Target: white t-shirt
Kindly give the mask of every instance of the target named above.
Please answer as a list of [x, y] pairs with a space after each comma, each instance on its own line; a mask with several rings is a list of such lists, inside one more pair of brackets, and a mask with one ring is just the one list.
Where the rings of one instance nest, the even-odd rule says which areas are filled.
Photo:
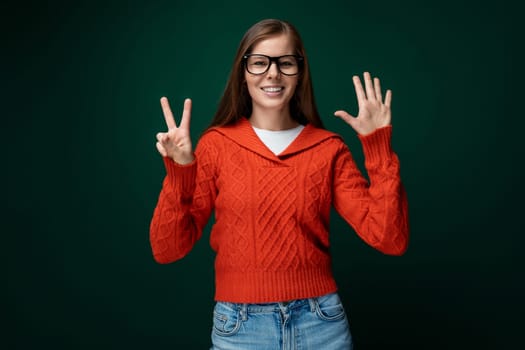
[[303, 124], [291, 129], [274, 131], [253, 127], [255, 132], [264, 144], [276, 155], [280, 154], [283, 151], [291, 144], [304, 128]]

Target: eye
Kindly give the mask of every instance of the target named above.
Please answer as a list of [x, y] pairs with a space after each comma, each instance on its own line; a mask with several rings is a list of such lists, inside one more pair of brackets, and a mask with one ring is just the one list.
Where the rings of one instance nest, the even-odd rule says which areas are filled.
[[262, 67], [266, 67], [269, 63], [267, 58], [263, 56], [253, 55], [255, 56], [250, 56], [248, 59], [248, 64], [251, 66]]
[[279, 64], [280, 66], [285, 67], [292, 67], [297, 65], [297, 62], [295, 58], [293, 57], [288, 57], [280, 59]]

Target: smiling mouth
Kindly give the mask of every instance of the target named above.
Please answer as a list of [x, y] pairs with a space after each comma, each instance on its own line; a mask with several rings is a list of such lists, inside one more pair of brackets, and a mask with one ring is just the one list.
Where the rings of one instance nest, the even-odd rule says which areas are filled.
[[274, 93], [280, 92], [285, 88], [281, 87], [266, 87], [261, 89], [265, 92]]

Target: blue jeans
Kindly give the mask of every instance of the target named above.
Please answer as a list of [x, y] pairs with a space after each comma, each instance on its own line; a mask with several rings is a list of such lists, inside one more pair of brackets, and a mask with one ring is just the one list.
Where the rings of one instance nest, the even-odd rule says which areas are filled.
[[212, 350], [339, 350], [347, 350], [352, 349], [352, 339], [346, 314], [340, 299], [337, 293], [333, 293], [316, 298], [295, 300], [287, 303], [247, 304], [241, 304], [222, 302], [217, 302], [214, 311], [212, 338]]

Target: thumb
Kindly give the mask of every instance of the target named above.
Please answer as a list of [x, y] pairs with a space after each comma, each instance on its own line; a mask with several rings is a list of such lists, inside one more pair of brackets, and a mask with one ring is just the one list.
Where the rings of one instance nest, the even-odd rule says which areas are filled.
[[160, 142], [157, 142], [156, 145], [156, 147], [158, 151], [163, 157], [167, 157], [167, 152], [163, 146], [162, 146]]
[[345, 111], [343, 110], [339, 110], [337, 111], [333, 114], [341, 119], [342, 119], [348, 124], [351, 126], [353, 126], [356, 121], [356, 118]]

